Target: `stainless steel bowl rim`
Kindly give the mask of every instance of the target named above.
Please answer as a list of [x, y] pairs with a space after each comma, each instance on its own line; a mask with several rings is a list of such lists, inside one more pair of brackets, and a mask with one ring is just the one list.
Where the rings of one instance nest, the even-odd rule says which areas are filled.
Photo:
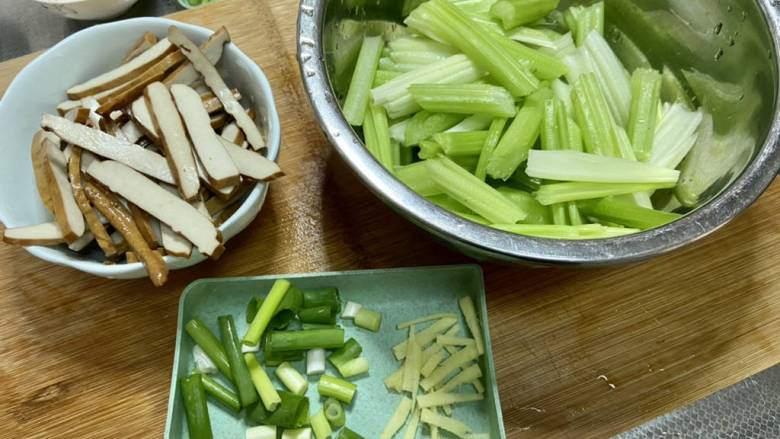
[[[316, 116], [328, 139], [340, 155], [376, 196], [415, 223], [442, 239], [466, 246], [472, 254], [481, 254], [497, 260], [520, 261], [541, 264], [600, 266], [634, 262], [665, 254], [709, 235], [742, 213], [768, 188], [780, 169], [780, 117], [780, 98], [775, 100], [775, 115], [765, 140], [756, 156], [739, 177], [724, 191], [708, 203], [679, 220], [658, 228], [623, 237], [583, 241], [542, 239], [508, 233], [477, 224], [450, 213], [421, 197], [398, 180], [374, 159], [342, 115], [328, 79], [324, 53], [323, 30], [327, 0], [302, 0], [300, 6], [297, 38], [298, 58], [304, 85]], [[773, 0], [758, 0], [759, 5], [770, 32], [775, 54], [774, 60], [780, 70], [780, 13]]]

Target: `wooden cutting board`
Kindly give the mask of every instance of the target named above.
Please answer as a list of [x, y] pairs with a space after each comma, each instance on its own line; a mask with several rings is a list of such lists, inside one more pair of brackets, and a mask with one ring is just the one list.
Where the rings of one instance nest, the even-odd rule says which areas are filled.
[[[296, 5], [290, 0], [233, 0], [175, 14], [171, 18], [212, 28], [226, 24], [236, 44], [263, 68], [272, 84], [283, 125], [283, 144], [280, 162], [287, 176], [271, 185], [270, 195], [258, 219], [229, 243], [223, 259], [173, 273], [166, 287], [155, 289], [147, 280], [109, 281], [39, 261], [20, 248], [0, 244], [0, 438], [52, 438], [161, 437], [164, 428], [176, 328], [178, 298], [185, 285], [199, 278], [463, 263], [470, 260], [441, 246], [373, 197], [341, 161], [320, 132], [300, 83], [295, 53]], [[599, 438], [616, 434], [712, 393], [775, 364], [780, 360], [780, 230], [780, 184], [775, 183], [768, 193], [736, 221], [696, 245], [644, 264], [606, 269], [532, 269], [484, 264], [488, 296], [489, 322], [508, 437]], [[0, 64], [0, 93], [12, 78], [35, 54]]]

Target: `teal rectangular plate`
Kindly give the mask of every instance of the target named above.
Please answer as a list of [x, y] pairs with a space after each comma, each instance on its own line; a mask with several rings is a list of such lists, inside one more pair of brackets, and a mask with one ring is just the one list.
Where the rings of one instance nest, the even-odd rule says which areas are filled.
[[[376, 270], [197, 280], [184, 289], [180, 301], [176, 345], [165, 435], [165, 439], [187, 439], [188, 435], [184, 410], [181, 402], [179, 380], [190, 373], [194, 366], [191, 354], [194, 343], [183, 329], [184, 323], [197, 316], [219, 337], [217, 317], [226, 313], [234, 316], [239, 334], [246, 332], [244, 312], [251, 297], [266, 295], [275, 280], [281, 278], [290, 280], [293, 285], [302, 289], [337, 286], [343, 301], [354, 301], [383, 314], [381, 330], [375, 333], [354, 326], [351, 321], [338, 319], [345, 332], [345, 338], [354, 337], [363, 347], [363, 355], [370, 361], [371, 373], [350, 379], [359, 387], [351, 405], [347, 406], [347, 426], [368, 439], [378, 437], [401, 399], [399, 394], [386, 390], [382, 380], [401, 365], [392, 355], [392, 347], [408, 338], [408, 330], [395, 330], [398, 323], [434, 313], [451, 312], [460, 316], [457, 299], [467, 295], [472, 297], [480, 314], [486, 348], [484, 356], [480, 359], [486, 391], [485, 400], [453, 406], [453, 416], [469, 425], [475, 433], [489, 433], [491, 439], [506, 439], [496, 382], [493, 358], [488, 328], [482, 269], [475, 265]], [[237, 414], [210, 399], [209, 410], [214, 439], [245, 438], [245, 430], [253, 425], [245, 421], [243, 412]], [[316, 389], [318, 377], [308, 377], [309, 384], [310, 414], [316, 413], [322, 406]], [[265, 368], [278, 389], [284, 389], [270, 368]], [[305, 361], [292, 363], [305, 376]], [[338, 377], [338, 372], [328, 363], [326, 373]], [[469, 336], [461, 315], [462, 336]], [[416, 437], [430, 437], [420, 427]], [[217, 379], [226, 384], [221, 375]]]

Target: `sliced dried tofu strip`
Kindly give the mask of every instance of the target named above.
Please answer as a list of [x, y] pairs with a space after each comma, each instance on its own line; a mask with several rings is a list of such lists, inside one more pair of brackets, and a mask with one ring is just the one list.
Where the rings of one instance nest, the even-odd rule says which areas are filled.
[[79, 252], [85, 248], [95, 240], [94, 234], [90, 231], [86, 231], [81, 237], [72, 243], [68, 245], [69, 249], [76, 252]]
[[103, 223], [94, 210], [89, 201], [83, 188], [83, 181], [81, 172], [83, 157], [88, 154], [79, 148], [75, 148], [68, 163], [68, 171], [72, 192], [79, 208], [86, 221], [87, 226], [93, 235], [98, 245], [105, 254], [108, 259], [115, 259], [119, 254], [119, 250], [112, 240]]
[[64, 242], [64, 237], [59, 225], [55, 222], [5, 229], [3, 233], [2, 241], [9, 244], [27, 246], [50, 245], [59, 244]]
[[49, 183], [49, 191], [51, 195], [54, 209], [53, 215], [61, 230], [65, 241], [70, 244], [84, 234], [86, 228], [83, 216], [74, 197], [67, 174], [65, 157], [56, 144], [44, 140], [45, 153], [44, 158], [44, 167]]
[[142, 73], [173, 50], [175, 50], [175, 46], [166, 38], [161, 40], [149, 49], [127, 63], [78, 85], [74, 86], [67, 90], [67, 94], [70, 99], [79, 99], [117, 86], [127, 82], [138, 75]]
[[224, 250], [221, 242], [220, 235], [210, 220], [206, 218], [187, 202], [163, 189], [156, 183], [126, 165], [112, 161], [94, 162], [88, 170], [89, 174], [103, 184], [129, 201], [134, 203], [151, 215], [169, 226], [176, 232], [181, 234], [196, 246], [201, 253], [208, 255], [215, 259], [219, 257]]
[[[160, 223], [160, 228], [162, 243], [163, 246], [168, 253], [175, 256], [189, 258], [192, 253], [192, 243], [181, 235], [173, 231], [171, 227], [164, 223]], [[178, 195], [176, 188], [166, 185], [160, 185], [166, 190], [174, 195]]]
[[190, 61], [193, 67], [203, 75], [204, 81], [211, 89], [216, 97], [222, 102], [225, 112], [234, 117], [238, 126], [242, 129], [250, 145], [256, 150], [266, 147], [266, 142], [253, 120], [249, 117], [244, 109], [235, 98], [214, 66], [205, 56], [198, 47], [175, 26], [170, 26], [168, 39], [175, 44]]
[[236, 122], [231, 122], [221, 129], [221, 137], [230, 142], [234, 144], [240, 145], [244, 141], [244, 137], [241, 131], [235, 123]]
[[166, 72], [182, 62], [184, 58], [180, 51], [176, 51], [169, 54], [146, 70], [134, 78], [124, 87], [116, 93], [105, 97], [99, 100], [100, 106], [95, 111], [100, 114], [105, 114], [117, 109], [126, 107], [132, 103], [142, 92], [147, 85], [160, 80], [164, 77]]
[[159, 81], [151, 84], [143, 91], [153, 119], [171, 169], [176, 179], [177, 185], [183, 197], [187, 200], [192, 200], [197, 196], [200, 188], [200, 183], [196, 168], [192, 147], [185, 131], [184, 126], [170, 92], [166, 86]]
[[186, 126], [189, 137], [201, 163], [209, 178], [212, 185], [217, 188], [222, 188], [239, 184], [240, 180], [239, 171], [217, 135], [210, 125], [209, 115], [203, 106], [199, 94], [189, 87], [181, 84], [173, 84], [170, 90], [180, 115]]
[[158, 242], [146, 213], [133, 203], [128, 202], [127, 206], [144, 239], [152, 250], [156, 249], [158, 246]]
[[249, 178], [260, 181], [268, 181], [284, 175], [278, 164], [256, 152], [245, 149], [226, 140], [220, 137], [220, 140], [241, 174]]
[[138, 125], [145, 134], [148, 137], [155, 143], [159, 143], [159, 136], [147, 104], [145, 98], [142, 96], [132, 103], [131, 108], [131, 114], [132, 118]]
[[65, 141], [83, 148], [103, 157], [121, 162], [151, 177], [166, 183], [174, 184], [175, 180], [165, 157], [136, 145], [83, 125], [73, 123], [61, 117], [45, 114], [42, 119], [42, 127], [51, 130]]
[[209, 180], [209, 177], [204, 168], [200, 160], [196, 155], [195, 157], [198, 174], [201, 180], [206, 187], [215, 194], [220, 197], [226, 199], [230, 198], [234, 194], [238, 187], [238, 185], [233, 186], [229, 186], [222, 188], [217, 188], [212, 185]]
[[44, 147], [44, 139], [49, 138], [49, 140], [55, 142], [59, 149], [59, 138], [48, 132], [40, 130], [34, 135], [31, 147], [31, 157], [36, 185], [42, 202], [48, 211], [53, 213], [54, 209], [54, 205], [50, 194], [48, 177], [45, 171], [44, 162], [46, 151]]
[[254, 187], [254, 183], [247, 181], [245, 181], [238, 187], [233, 196], [227, 199], [216, 195], [210, 198], [205, 201], [205, 206], [210, 216], [211, 215], [215, 215], [242, 197]]
[[129, 120], [123, 124], [120, 129], [123, 133], [128, 142], [136, 143], [140, 138], [144, 136], [144, 132], [140, 128], [137, 123], [133, 120]]
[[126, 56], [122, 61], [121, 64], [125, 64], [131, 60], [135, 58], [144, 52], [149, 49], [158, 42], [158, 37], [154, 34], [148, 31], [142, 35], [142, 36], [130, 50]]
[[[155, 286], [162, 286], [168, 278], [168, 268], [160, 254], [153, 251], [148, 246], [130, 213], [115, 195], [88, 181], [85, 186], [85, 191], [92, 204], [109, 220], [112, 225], [122, 236], [146, 267], [150, 278]], [[90, 169], [102, 163], [95, 162]], [[118, 163], [116, 162], [103, 162], [107, 163]]]
[[[223, 26], [209, 37], [200, 47], [204, 54], [211, 64], [215, 65], [221, 57], [226, 43], [230, 42], [230, 36], [226, 28]], [[181, 66], [172, 72], [164, 81], [165, 85], [180, 84], [190, 85], [195, 82], [200, 78], [200, 74], [189, 62]]]
[[[210, 91], [207, 92], [200, 95], [204, 107], [209, 114], [222, 110], [223, 107], [221, 101]], [[242, 96], [237, 89], [232, 89], [233, 96], [238, 100], [242, 100]]]

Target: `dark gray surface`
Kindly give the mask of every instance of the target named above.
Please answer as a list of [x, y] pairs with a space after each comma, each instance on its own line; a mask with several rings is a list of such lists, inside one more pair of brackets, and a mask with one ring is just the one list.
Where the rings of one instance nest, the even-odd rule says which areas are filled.
[[[698, 402], [668, 414], [621, 435], [617, 439], [675, 438], [780, 439], [780, 365], [747, 379]], [[0, 9], [0, 62], [49, 47], [74, 32], [97, 23], [68, 20], [45, 10], [31, 0], [3, 0]], [[175, 0], [141, 0], [120, 18], [163, 15], [182, 9]]]

